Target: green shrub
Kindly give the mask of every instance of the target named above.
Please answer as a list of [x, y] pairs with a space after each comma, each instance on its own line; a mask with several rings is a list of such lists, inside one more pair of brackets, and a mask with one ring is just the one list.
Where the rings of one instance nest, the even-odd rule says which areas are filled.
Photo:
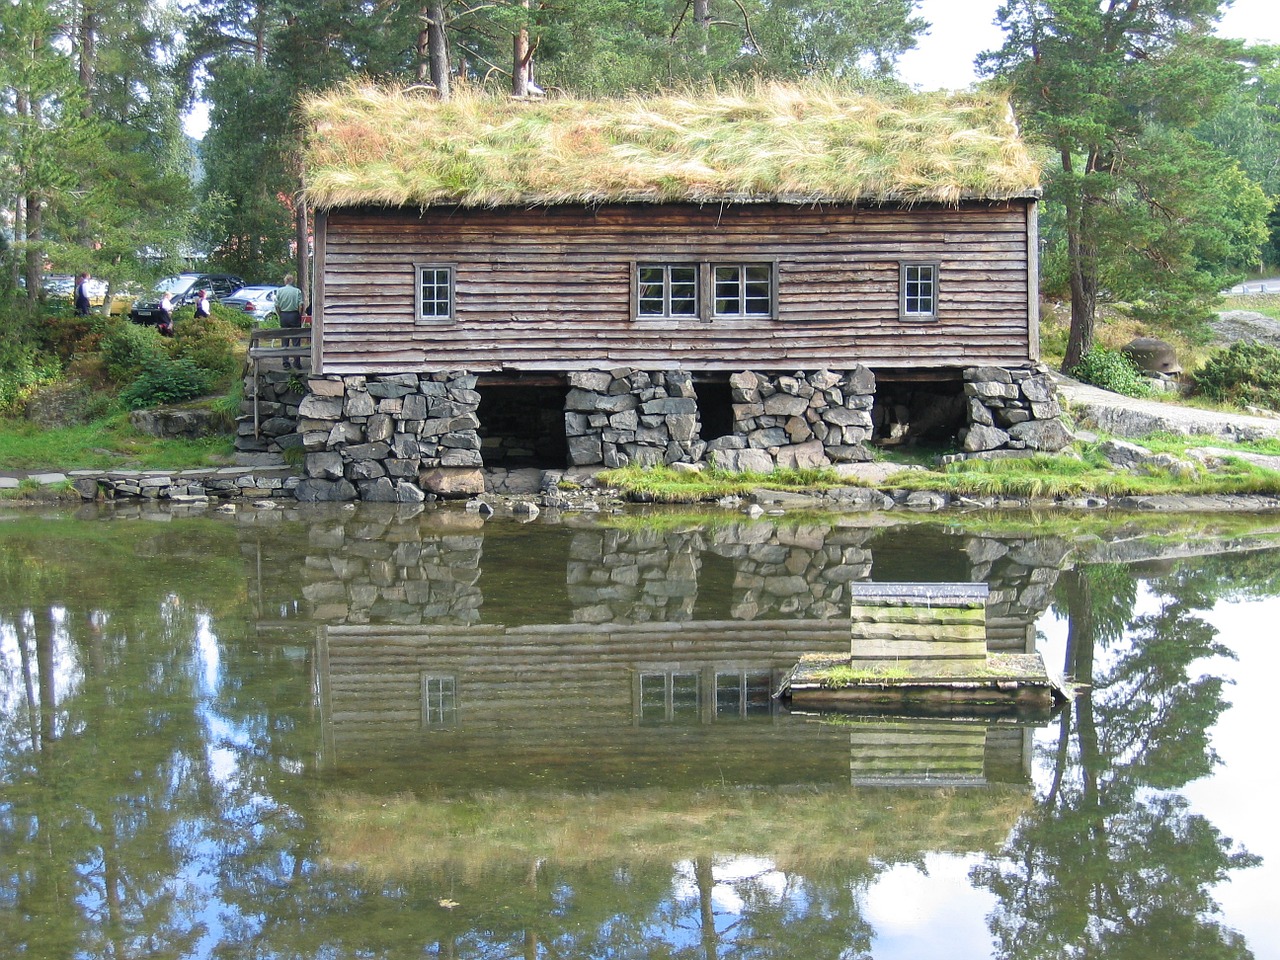
[[107, 375], [120, 384], [128, 383], [138, 377], [146, 366], [167, 356], [164, 339], [156, 328], [143, 326], [127, 321], [117, 321], [102, 339], [100, 349]]
[[1073, 377], [1087, 383], [1130, 397], [1150, 396], [1151, 390], [1137, 365], [1130, 359], [1118, 351], [1094, 345], [1070, 372]]
[[32, 346], [0, 345], [0, 416], [17, 412], [34, 390], [41, 386], [56, 381], [61, 372], [61, 364], [54, 358], [41, 354]]
[[174, 357], [191, 361], [195, 366], [208, 373], [210, 383], [228, 382], [239, 370], [242, 362], [240, 354], [241, 334], [237, 326], [216, 314], [206, 317], [196, 317], [193, 309], [184, 308], [175, 316]]
[[212, 316], [219, 319], [244, 332], [254, 329], [256, 325], [253, 314], [217, 303], [212, 303]]
[[1280, 410], [1280, 349], [1255, 342], [1239, 341], [1213, 354], [1192, 378], [1196, 390], [1210, 399], [1240, 405], [1256, 405]]
[[139, 376], [121, 394], [121, 401], [131, 410], [188, 400], [200, 396], [209, 389], [210, 381], [208, 373], [198, 367], [190, 359], [172, 359], [162, 357], [148, 361]]

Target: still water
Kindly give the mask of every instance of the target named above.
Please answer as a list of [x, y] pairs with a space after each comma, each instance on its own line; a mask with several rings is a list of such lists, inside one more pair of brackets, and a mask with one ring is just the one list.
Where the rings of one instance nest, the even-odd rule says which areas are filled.
[[[748, 521], [730, 513], [484, 522], [459, 510], [313, 508], [223, 517], [118, 510], [0, 512], [0, 957], [51, 958], [766, 957], [813, 958], [1280, 957], [1280, 834], [1275, 813], [1274, 685], [1280, 666], [1280, 519], [999, 517], [999, 525], [866, 516]], [[1081, 684], [1082, 695], [1053, 715], [989, 717], [792, 713], [769, 694], [800, 653], [848, 651], [848, 583], [860, 580], [987, 582], [990, 648], [1042, 652], [1049, 667]]]

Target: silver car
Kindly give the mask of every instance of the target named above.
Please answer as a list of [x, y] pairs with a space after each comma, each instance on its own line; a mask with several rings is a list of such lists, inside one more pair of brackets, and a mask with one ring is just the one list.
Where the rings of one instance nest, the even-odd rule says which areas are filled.
[[256, 323], [260, 324], [275, 311], [274, 301], [278, 286], [256, 285], [243, 287], [220, 301], [221, 305], [252, 314]]

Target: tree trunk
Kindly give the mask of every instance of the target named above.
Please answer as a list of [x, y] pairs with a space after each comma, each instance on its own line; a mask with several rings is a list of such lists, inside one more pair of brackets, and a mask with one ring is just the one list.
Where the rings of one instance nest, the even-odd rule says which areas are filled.
[[[530, 48], [527, 20], [513, 38], [513, 56], [512, 95], [516, 97], [528, 97], [531, 72], [532, 55]], [[530, 0], [521, 0], [521, 4], [527, 11], [530, 7]]]
[[96, 36], [98, 20], [92, 0], [84, 0], [81, 9], [81, 17], [77, 31], [78, 57], [78, 73], [79, 85], [85, 96], [85, 103], [82, 109], [82, 118], [91, 119], [94, 109], [92, 102], [96, 61]]
[[704, 57], [709, 53], [709, 37], [711, 16], [710, 11], [710, 0], [694, 0], [693, 6], [694, 14], [694, 23], [698, 39], [698, 50], [700, 55]]
[[[425, 29], [420, 38], [420, 69], [424, 66], [423, 59], [429, 68], [429, 79], [436, 88], [440, 100], [447, 102], [450, 98], [450, 66], [447, 36], [445, 30], [445, 19], [444, 0], [429, 0], [423, 11]], [[420, 74], [420, 79], [428, 79]], [[425, 50], [421, 45], [425, 43]]]
[[[1096, 230], [1092, 214], [1093, 202], [1089, 194], [1088, 174], [1093, 170], [1096, 159], [1092, 155], [1079, 184], [1066, 201], [1066, 225], [1068, 253], [1069, 284], [1071, 300], [1071, 322], [1068, 343], [1061, 370], [1069, 373], [1093, 346], [1098, 283], [1097, 245], [1094, 236]], [[1072, 174], [1072, 160], [1070, 154], [1063, 150], [1062, 158], [1064, 172]]]
[[299, 193], [295, 208], [296, 250], [296, 274], [298, 278], [298, 285], [302, 293], [304, 307], [311, 302], [311, 286], [309, 246], [309, 220], [308, 209], [303, 195]]

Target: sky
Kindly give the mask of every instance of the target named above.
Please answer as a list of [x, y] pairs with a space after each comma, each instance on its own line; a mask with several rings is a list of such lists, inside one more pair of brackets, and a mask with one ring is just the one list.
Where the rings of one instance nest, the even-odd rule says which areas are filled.
[[[917, 13], [932, 25], [927, 36], [922, 37], [916, 48], [903, 56], [898, 63], [898, 75], [912, 86], [926, 90], [943, 88], [962, 89], [974, 81], [973, 60], [979, 52], [998, 48], [1002, 39], [1001, 31], [992, 23], [1001, 0], [919, 0]], [[1280, 44], [1280, 2], [1276, 0], [1235, 0], [1220, 22], [1219, 34], [1248, 41]]]

